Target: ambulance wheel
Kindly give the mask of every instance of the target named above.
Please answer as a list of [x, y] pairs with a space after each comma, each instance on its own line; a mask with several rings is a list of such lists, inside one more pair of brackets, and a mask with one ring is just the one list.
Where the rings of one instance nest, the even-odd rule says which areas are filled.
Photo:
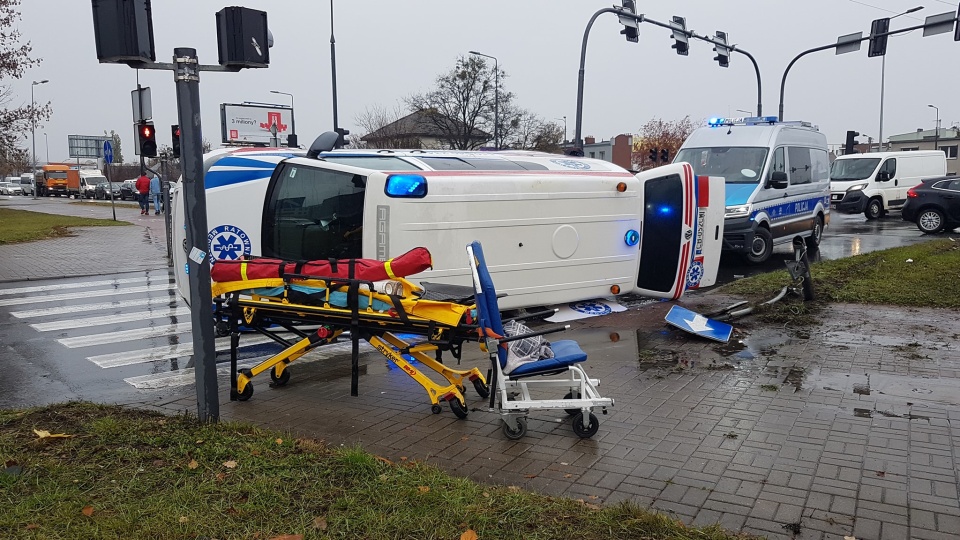
[[526, 418], [520, 417], [516, 419], [518, 425], [518, 429], [513, 429], [508, 421], [503, 420], [502, 430], [506, 438], [513, 440], [519, 440], [525, 436], [527, 429], [527, 425]]
[[[569, 400], [570, 399], [581, 399], [581, 395], [578, 391], [575, 398], [572, 391], [566, 394], [563, 399]], [[581, 409], [577, 408], [578, 409], [564, 409], [568, 416], [572, 416], [577, 414], [581, 412]]]
[[596, 434], [599, 428], [599, 422], [597, 418], [594, 414], [590, 413], [588, 418], [589, 420], [589, 425], [585, 427], [581, 424], [584, 418], [582, 412], [578, 412], [573, 418], [572, 424], [573, 430], [580, 438], [589, 438]]
[[431, 408], [431, 412], [434, 414], [440, 414], [442, 411], [442, 407], [438, 404], [433, 404]]
[[270, 372], [271, 379], [275, 386], [280, 386], [278, 387], [286, 386], [290, 379], [290, 368], [285, 368], [279, 376], [276, 375], [276, 367], [273, 367]]
[[881, 198], [872, 198], [867, 204], [867, 206], [864, 212], [866, 219], [871, 220], [880, 218], [883, 214], [883, 204]]
[[490, 394], [489, 388], [481, 379], [477, 378], [472, 381], [476, 392], [482, 398], [488, 398]]
[[449, 400], [450, 407], [454, 414], [460, 419], [466, 419], [468, 412], [465, 406], [461, 403], [460, 399], [455, 397]]
[[754, 264], [760, 264], [766, 261], [771, 255], [773, 248], [773, 238], [771, 233], [766, 227], [757, 227], [752, 241], [750, 245], [749, 250], [746, 255], [747, 262]]
[[254, 388], [252, 383], [248, 382], [244, 388], [244, 390], [238, 394], [238, 401], [247, 401], [252, 397], [254, 392]]
[[821, 242], [824, 225], [824, 217], [818, 214], [815, 219], [811, 234], [806, 240], [807, 247], [812, 250], [817, 249]]

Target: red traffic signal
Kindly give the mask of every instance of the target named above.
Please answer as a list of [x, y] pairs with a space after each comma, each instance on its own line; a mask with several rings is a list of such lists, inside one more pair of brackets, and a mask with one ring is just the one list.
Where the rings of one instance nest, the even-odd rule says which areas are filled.
[[152, 123], [145, 122], [137, 125], [138, 145], [139, 155], [146, 157], [157, 157], [157, 152], [156, 133]]

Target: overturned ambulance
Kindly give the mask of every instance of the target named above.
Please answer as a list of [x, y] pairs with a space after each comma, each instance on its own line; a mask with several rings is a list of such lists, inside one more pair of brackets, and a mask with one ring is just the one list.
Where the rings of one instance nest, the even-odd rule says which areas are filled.
[[[636, 175], [605, 161], [526, 151], [362, 150], [325, 148], [319, 139], [309, 151], [290, 149], [223, 149], [206, 154], [204, 161], [208, 233], [208, 253], [213, 261], [258, 256], [295, 261], [360, 258], [385, 261], [420, 246], [432, 253], [433, 269], [414, 276], [419, 281], [470, 286], [472, 274], [463, 256], [464, 246], [474, 241], [483, 242], [498, 291], [507, 295], [499, 302], [501, 309], [560, 304], [630, 293], [669, 299], [679, 298], [685, 290], [715, 283], [723, 232], [724, 186], [722, 178], [695, 177], [689, 164], [672, 164]], [[180, 294], [189, 301], [187, 245], [182, 189], [172, 189], [175, 275]]]

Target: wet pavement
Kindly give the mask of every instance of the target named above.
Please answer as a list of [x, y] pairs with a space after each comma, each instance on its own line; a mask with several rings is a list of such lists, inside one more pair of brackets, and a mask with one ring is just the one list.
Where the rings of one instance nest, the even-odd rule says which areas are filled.
[[[271, 388], [266, 373], [254, 379], [255, 393], [249, 402], [229, 402], [227, 378], [220, 377], [222, 419], [249, 421], [342, 444], [356, 444], [394, 461], [425, 460], [458, 475], [606, 505], [627, 499], [695, 524], [720, 523], [727, 528], [776, 538], [943, 539], [960, 537], [960, 429], [960, 340], [960, 321], [955, 312], [875, 306], [831, 305], [824, 309], [816, 326], [766, 325], [751, 317], [737, 322], [731, 343], [721, 344], [693, 338], [665, 325], [662, 318], [673, 302], [655, 302], [617, 314], [575, 322], [563, 339], [577, 339], [589, 356], [584, 368], [601, 382], [601, 393], [616, 400], [593, 439], [576, 438], [564, 414], [532, 414], [527, 437], [511, 442], [502, 435], [498, 416], [485, 411], [485, 401], [468, 389], [469, 418], [458, 421], [448, 409], [434, 416], [422, 388], [368, 347], [361, 356], [360, 397], [350, 397], [349, 357], [341, 345], [316, 350], [291, 365], [292, 381], [285, 388]], [[110, 371], [95, 368], [78, 379], [80, 360], [18, 327], [0, 306], [0, 337], [26, 375], [17, 381], [21, 396], [37, 391], [67, 396]], [[189, 386], [152, 390], [109, 390], [96, 391], [104, 400], [176, 413], [196, 411], [196, 396]], [[706, 292], [683, 299], [684, 306], [704, 312], [736, 300]], [[41, 380], [29, 378], [31, 362], [68, 363]], [[486, 367], [486, 358], [475, 345], [465, 345], [462, 366]], [[25, 245], [36, 256], [48, 251], [56, 240]], [[145, 260], [162, 251], [154, 242], [139, 247]], [[171, 369], [170, 360], [156, 361], [148, 369], [160, 372]], [[86, 228], [72, 241], [82, 245], [90, 237]], [[0, 262], [0, 280], [13, 279], [6, 268]], [[163, 280], [158, 269], [145, 279]]]

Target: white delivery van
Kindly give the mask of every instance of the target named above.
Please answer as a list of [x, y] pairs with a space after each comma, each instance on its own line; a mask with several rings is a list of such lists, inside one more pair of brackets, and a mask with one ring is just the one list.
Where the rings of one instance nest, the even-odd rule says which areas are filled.
[[946, 157], [942, 150], [925, 151], [902, 151], [844, 155], [837, 158], [830, 169], [831, 203], [836, 211], [847, 214], [864, 213], [867, 219], [877, 219], [890, 210], [900, 209], [906, 201], [908, 189], [917, 185], [924, 179], [946, 175]]
[[20, 175], [19, 181], [20, 185], [23, 191], [24, 195], [36, 195], [36, 189], [34, 175], [31, 173], [24, 173]]
[[80, 181], [79, 188], [79, 194], [77, 198], [81, 198], [94, 199], [96, 185], [108, 181], [101, 171], [94, 169], [81, 169], [79, 172]]
[[[502, 309], [552, 305], [629, 293], [677, 299], [690, 287], [711, 285], [716, 278], [723, 221], [698, 208], [724, 200], [722, 179], [696, 179], [689, 164], [670, 165], [645, 174], [642, 179], [609, 162], [546, 153], [518, 151], [490, 152], [426, 150], [315, 149], [310, 151], [279, 149], [222, 149], [204, 156], [208, 243], [196, 248], [209, 253], [211, 260], [261, 256], [291, 260], [342, 258], [391, 259], [415, 247], [426, 247], [432, 254], [433, 269], [409, 278], [414, 281], [470, 286], [472, 275], [462, 252], [468, 242], [482, 241], [498, 291], [508, 295], [499, 302]], [[171, 189], [175, 272], [179, 293], [189, 300], [189, 271], [198, 264], [187, 256], [194, 247], [186, 237], [183, 185]]]
[[690, 163], [697, 175], [724, 177], [725, 181], [725, 221], [723, 231], [723, 249], [744, 255], [748, 262], [760, 264], [769, 258], [775, 245], [791, 243], [794, 237], [803, 237], [810, 248], [818, 247], [825, 227], [829, 224], [830, 194], [829, 161], [826, 137], [808, 122], [778, 122], [776, 116], [731, 119], [711, 118], [707, 125], [694, 131], [682, 145], [674, 161]]

